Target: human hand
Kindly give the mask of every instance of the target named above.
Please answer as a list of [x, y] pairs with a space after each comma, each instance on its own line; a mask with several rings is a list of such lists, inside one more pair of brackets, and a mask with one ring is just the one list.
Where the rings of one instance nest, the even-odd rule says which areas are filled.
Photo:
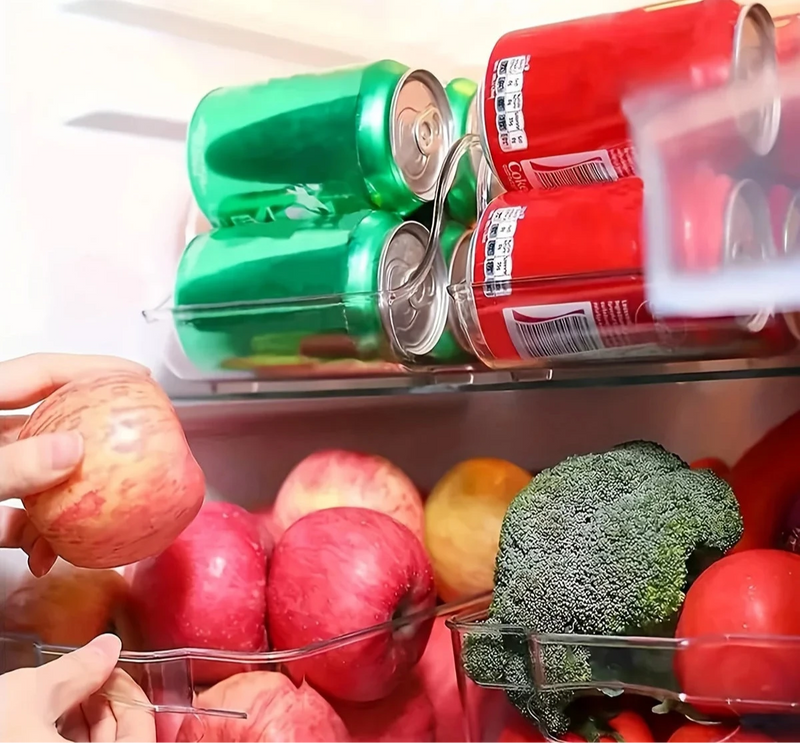
[[[120, 640], [112, 635], [102, 635], [83, 647], [42, 666], [17, 670], [0, 676], [0, 743], [72, 741], [90, 743], [121, 741], [154, 742], [156, 738], [154, 713], [147, 707], [149, 701], [143, 691], [125, 672], [115, 668], [121, 649]], [[119, 702], [123, 698], [135, 704]]]
[[[0, 415], [0, 501], [15, 498], [21, 498], [41, 492], [67, 479], [79, 466], [83, 458], [83, 440], [78, 433], [64, 432], [41, 435], [18, 441], [18, 435], [28, 416]], [[39, 402], [75, 378], [91, 372], [123, 370], [149, 374], [149, 370], [137, 363], [109, 356], [54, 354], [35, 354], [0, 363], [0, 410], [19, 410]], [[49, 545], [39, 534], [24, 510], [0, 506], [0, 547], [21, 548], [29, 555], [28, 566], [37, 578], [47, 573], [55, 562], [56, 557]]]

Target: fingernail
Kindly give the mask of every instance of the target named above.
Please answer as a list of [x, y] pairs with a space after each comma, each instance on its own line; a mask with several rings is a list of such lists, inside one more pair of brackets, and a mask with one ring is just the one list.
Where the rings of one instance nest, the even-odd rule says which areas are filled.
[[70, 468], [74, 466], [82, 459], [84, 451], [84, 442], [80, 434], [73, 432], [51, 434], [49, 440], [51, 463], [52, 468], [56, 470], [62, 470]]
[[115, 635], [111, 634], [104, 634], [93, 639], [86, 647], [99, 656], [103, 658], [113, 658], [116, 660], [119, 656], [122, 646], [121, 640]]

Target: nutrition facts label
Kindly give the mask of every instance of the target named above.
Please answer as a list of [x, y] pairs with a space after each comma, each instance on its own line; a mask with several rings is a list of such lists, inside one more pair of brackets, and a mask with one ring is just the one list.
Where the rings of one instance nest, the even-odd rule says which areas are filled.
[[508, 152], [523, 150], [528, 147], [523, 110], [523, 93], [524, 74], [529, 68], [530, 58], [529, 54], [500, 59], [496, 64], [493, 73], [491, 96], [495, 106], [495, 121], [501, 151]]
[[514, 238], [518, 220], [524, 217], [526, 207], [506, 207], [495, 210], [486, 225], [483, 237], [484, 251], [484, 294], [488, 297], [507, 296], [511, 294], [512, 262], [512, 256], [514, 245]]

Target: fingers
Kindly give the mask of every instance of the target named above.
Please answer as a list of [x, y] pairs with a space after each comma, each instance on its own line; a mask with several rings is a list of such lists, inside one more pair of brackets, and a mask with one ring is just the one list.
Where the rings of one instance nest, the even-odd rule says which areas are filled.
[[48, 720], [54, 723], [64, 714], [81, 703], [103, 686], [114, 670], [121, 650], [120, 640], [112, 635], [102, 635], [85, 646], [36, 669], [37, 679], [36, 695]]
[[0, 447], [0, 501], [12, 498], [21, 498], [38, 493], [63, 481], [69, 477], [81, 461], [84, 453], [84, 444], [81, 435], [72, 431], [59, 433], [44, 434], [19, 441]]
[[[0, 447], [0, 501], [12, 498], [23, 498], [40, 492], [68, 478], [83, 458], [83, 440], [79, 434], [71, 432], [53, 434], [44, 434]], [[29, 556], [28, 565], [34, 576], [40, 577], [48, 572], [55, 562], [56, 556], [48, 543], [39, 534], [29, 519], [26, 512], [20, 509], [2, 508], [0, 512], [0, 548], [22, 548]]]
[[28, 416], [2, 415], [0, 418], [0, 447], [17, 441], [19, 434], [28, 418]]
[[132, 361], [109, 356], [60, 354], [33, 354], [0, 363], [0, 409], [14, 409], [23, 408], [40, 401], [65, 384], [84, 374], [105, 371], [128, 371], [149, 375], [149, 369]]
[[38, 534], [29, 553], [28, 551], [28, 567], [30, 571], [35, 577], [40, 578], [47, 574], [53, 567], [57, 559], [57, 556], [47, 541]]
[[0, 507], [0, 548], [7, 548], [22, 549], [29, 556], [28, 565], [32, 574], [37, 577], [45, 575], [53, 566], [57, 558], [49, 544], [38, 532], [23, 509], [8, 507]]
[[57, 722], [56, 728], [59, 735], [63, 738], [74, 743], [90, 743], [91, 739], [89, 729], [82, 707], [80, 706], [72, 709]]
[[[90, 697], [81, 705], [89, 733], [88, 740], [92, 743], [106, 743], [117, 740], [117, 722], [109, 702], [109, 701], [99, 693]], [[112, 674], [116, 673], [116, 669]]]
[[[150, 701], [144, 692], [134, 680], [126, 673], [120, 669], [116, 669], [102, 691], [108, 695], [110, 708], [116, 721], [116, 741], [139, 742], [148, 742], [156, 740], [156, 730], [155, 715], [149, 707]], [[142, 706], [131, 704], [126, 704], [119, 700], [126, 700], [132, 702], [139, 702]], [[93, 732], [92, 740], [99, 740]]]

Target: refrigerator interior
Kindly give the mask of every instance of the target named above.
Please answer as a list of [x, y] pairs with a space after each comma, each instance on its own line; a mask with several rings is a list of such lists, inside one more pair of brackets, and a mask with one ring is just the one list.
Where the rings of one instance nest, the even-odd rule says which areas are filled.
[[[654, 439], [687, 460], [715, 455], [730, 463], [767, 430], [800, 408], [800, 365], [766, 361], [632, 371], [616, 367], [594, 377], [539, 369], [496, 375], [482, 382], [468, 373], [455, 377], [429, 376], [418, 383], [367, 381], [354, 386], [336, 381], [257, 382], [245, 374], [203, 375], [182, 357], [169, 321], [147, 322], [141, 314], [169, 300], [177, 261], [189, 238], [205, 226], [191, 196], [185, 168], [185, 131], [196, 102], [211, 89], [386, 58], [429, 69], [444, 80], [459, 75], [480, 78], [492, 44], [504, 30], [638, 6], [637, 0], [568, 0], [555, 4], [497, 0], [406, 0], [399, 2], [295, 0], [291, 3], [269, 0], [7, 0], [0, 5], [0, 222], [4, 229], [4, 264], [13, 268], [0, 272], [0, 361], [38, 351], [117, 354], [147, 364], [175, 402], [192, 449], [207, 477], [209, 498], [234, 502], [251, 509], [271, 504], [287, 472], [308, 453], [328, 447], [360, 450], [388, 457], [426, 493], [449, 467], [472, 456], [502, 457], [535, 472], [571, 454], [600, 450], [629, 439]], [[0, 554], [0, 603], [26, 572], [23, 554]], [[797, 5], [778, 1], [769, 6], [780, 13]]]

